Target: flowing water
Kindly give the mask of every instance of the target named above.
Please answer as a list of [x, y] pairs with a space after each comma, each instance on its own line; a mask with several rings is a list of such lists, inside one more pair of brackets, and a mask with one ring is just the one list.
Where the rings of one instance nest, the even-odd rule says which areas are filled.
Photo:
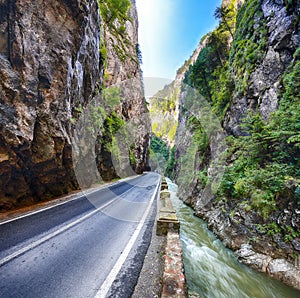
[[176, 196], [177, 186], [168, 179], [168, 185], [171, 192], [171, 199], [174, 207], [180, 220], [181, 227], [180, 234], [183, 250], [183, 258], [187, 282], [189, 293], [197, 293], [203, 298], [233, 298], [231, 297], [240, 298], [300, 298], [300, 292], [282, 283], [271, 278], [265, 274], [257, 272], [239, 262], [231, 250], [227, 249], [222, 243], [213, 233], [209, 231], [205, 222], [193, 215], [193, 210], [187, 206]]

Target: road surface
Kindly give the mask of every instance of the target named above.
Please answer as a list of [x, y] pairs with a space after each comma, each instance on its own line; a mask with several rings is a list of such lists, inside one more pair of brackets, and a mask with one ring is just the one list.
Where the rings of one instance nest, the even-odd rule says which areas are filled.
[[0, 224], [0, 297], [35, 297], [73, 297], [130, 297], [136, 283], [151, 236], [151, 232], [156, 210], [156, 194], [159, 186], [160, 176], [154, 173], [148, 173], [138, 177], [106, 187], [59, 205], [10, 221]]

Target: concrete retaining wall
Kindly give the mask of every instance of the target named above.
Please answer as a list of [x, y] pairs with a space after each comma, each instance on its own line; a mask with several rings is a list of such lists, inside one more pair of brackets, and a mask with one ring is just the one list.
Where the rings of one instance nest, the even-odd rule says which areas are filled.
[[175, 211], [173, 208], [170, 198], [170, 193], [165, 179], [163, 177], [161, 187], [160, 198], [158, 201], [158, 213], [156, 234], [160, 236], [165, 234], [167, 237], [167, 242], [165, 250], [165, 256], [161, 298], [186, 298], [187, 296], [183, 262], [182, 259], [182, 248], [179, 234], [180, 224]]

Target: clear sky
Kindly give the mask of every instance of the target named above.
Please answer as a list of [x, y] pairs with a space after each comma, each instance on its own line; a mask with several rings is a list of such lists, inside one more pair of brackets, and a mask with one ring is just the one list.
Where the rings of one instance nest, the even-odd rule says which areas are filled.
[[217, 23], [213, 15], [216, 7], [221, 5], [222, 0], [136, 0], [139, 17], [139, 41], [143, 58], [143, 63], [142, 67], [145, 77], [156, 77], [172, 79], [175, 77], [176, 71], [191, 55], [201, 39], [201, 37], [216, 27]]

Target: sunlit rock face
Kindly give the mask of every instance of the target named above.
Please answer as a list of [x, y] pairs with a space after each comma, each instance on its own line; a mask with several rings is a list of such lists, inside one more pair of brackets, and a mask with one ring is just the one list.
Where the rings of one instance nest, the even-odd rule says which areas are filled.
[[[131, 153], [135, 156], [135, 165], [132, 169], [137, 173], [141, 173], [145, 170], [149, 170], [148, 162], [149, 156], [149, 148], [151, 127], [149, 113], [144, 95], [144, 90], [142, 78], [142, 74], [138, 55], [139, 51], [138, 34], [138, 16], [135, 1], [132, 0], [129, 15], [130, 19], [125, 24], [124, 41], [122, 47], [118, 39], [121, 37], [117, 37], [111, 28], [103, 28], [102, 32], [106, 41], [107, 57], [107, 63], [104, 76], [104, 84], [106, 88], [116, 87], [120, 89], [121, 105], [117, 111], [119, 117], [128, 123], [129, 122], [128, 128], [135, 135], [130, 138]], [[110, 153], [102, 149], [101, 155], [106, 155], [108, 158], [100, 158], [98, 162], [98, 168], [100, 168], [104, 180], [115, 178], [126, 173], [118, 173], [118, 170], [114, 169]], [[120, 153], [125, 161], [128, 154], [127, 149]], [[128, 162], [124, 161], [124, 166]]]
[[258, 110], [263, 119], [267, 120], [270, 114], [278, 108], [278, 95], [280, 91], [282, 76], [293, 59], [293, 54], [300, 45], [300, 37], [299, 22], [297, 22], [296, 11], [299, 10], [299, 5], [292, 10], [287, 10], [286, 1], [274, 1], [266, 0], [261, 2], [262, 15], [254, 20], [255, 27], [260, 22], [264, 22], [267, 30], [267, 41], [265, 54], [262, 63], [256, 66], [250, 76], [249, 83], [249, 87], [246, 93], [242, 96], [239, 94], [235, 94], [230, 109], [225, 118], [224, 126], [227, 130], [235, 135], [242, 134], [239, 126], [245, 114], [250, 110]]
[[[7, 209], [60, 195], [79, 187], [73, 167], [72, 150], [72, 139], [74, 135], [74, 120], [78, 118], [81, 110], [88, 106], [103, 83], [103, 68], [101, 64], [99, 51], [100, 41], [103, 37], [100, 26], [101, 22], [97, 1], [64, 0], [60, 1], [44, 0], [31, 1], [23, 0], [14, 1], [0, 0], [0, 200], [0, 209]], [[138, 91], [131, 91], [131, 86], [124, 91], [131, 100], [125, 100], [120, 110], [126, 120], [136, 121], [139, 128], [134, 151], [137, 160], [136, 171], [141, 173], [147, 163], [149, 136], [148, 123], [135, 120], [139, 115], [147, 111], [144, 100], [140, 72], [139, 63], [131, 64], [126, 61], [120, 61], [114, 58], [113, 50], [108, 48], [108, 68], [111, 72], [111, 79], [108, 85], [130, 78], [138, 80]], [[133, 22], [129, 28], [134, 56], [137, 40], [137, 23], [134, 5], [132, 11]], [[104, 155], [97, 158], [109, 164], [109, 158]], [[97, 152], [98, 156], [103, 152]]]

